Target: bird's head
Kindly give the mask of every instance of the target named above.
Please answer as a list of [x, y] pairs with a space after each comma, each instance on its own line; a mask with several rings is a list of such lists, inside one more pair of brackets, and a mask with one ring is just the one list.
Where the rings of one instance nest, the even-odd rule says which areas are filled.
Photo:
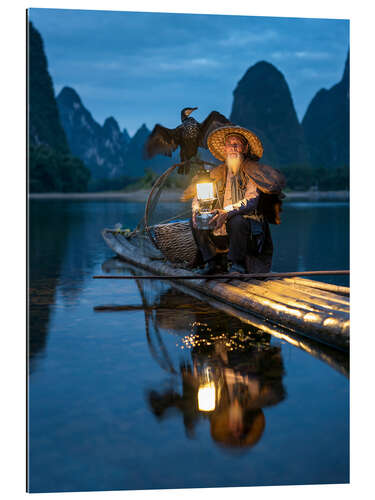
[[199, 108], [195, 107], [185, 107], [181, 112], [181, 121], [183, 121], [187, 118], [188, 118], [191, 113], [195, 110]]

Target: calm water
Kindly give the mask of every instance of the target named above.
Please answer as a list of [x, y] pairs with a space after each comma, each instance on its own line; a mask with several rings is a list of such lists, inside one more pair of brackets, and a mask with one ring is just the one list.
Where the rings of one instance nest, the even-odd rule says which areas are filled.
[[[132, 271], [114, 257], [101, 238], [100, 230], [121, 221], [125, 227], [134, 227], [143, 213], [143, 204], [119, 202], [34, 201], [30, 203], [30, 265], [29, 490], [34, 492], [269, 485], [325, 483], [344, 483], [349, 481], [349, 387], [346, 357], [327, 350], [322, 353], [329, 362], [321, 361], [317, 345], [310, 345], [314, 356], [287, 342], [214, 309], [165, 283], [103, 280], [92, 280], [92, 275], [107, 272], [128, 274]], [[317, 203], [285, 204], [282, 226], [272, 228], [275, 250], [273, 271], [344, 268], [349, 267], [349, 204]], [[332, 282], [348, 285], [347, 278], [334, 278]], [[114, 311], [100, 306], [116, 306]], [[173, 207], [164, 207], [168, 214]]]

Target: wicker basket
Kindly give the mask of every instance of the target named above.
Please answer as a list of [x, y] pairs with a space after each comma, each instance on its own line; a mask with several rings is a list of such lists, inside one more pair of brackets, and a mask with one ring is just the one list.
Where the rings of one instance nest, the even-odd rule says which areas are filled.
[[198, 248], [193, 235], [189, 221], [179, 221], [166, 224], [153, 225], [151, 229], [158, 247], [162, 253], [169, 261], [174, 263], [183, 264], [188, 267], [194, 267], [198, 260]]

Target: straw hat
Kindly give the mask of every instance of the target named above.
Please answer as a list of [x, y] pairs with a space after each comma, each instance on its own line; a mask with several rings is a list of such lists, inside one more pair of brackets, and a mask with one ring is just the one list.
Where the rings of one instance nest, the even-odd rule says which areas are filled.
[[259, 158], [261, 158], [263, 154], [263, 146], [259, 138], [254, 133], [247, 129], [236, 125], [232, 125], [228, 126], [220, 127], [210, 133], [207, 139], [207, 144], [210, 151], [217, 159], [224, 161], [225, 159], [225, 149], [224, 149], [226, 137], [231, 134], [238, 134], [244, 137], [248, 143], [251, 149], [251, 152]]

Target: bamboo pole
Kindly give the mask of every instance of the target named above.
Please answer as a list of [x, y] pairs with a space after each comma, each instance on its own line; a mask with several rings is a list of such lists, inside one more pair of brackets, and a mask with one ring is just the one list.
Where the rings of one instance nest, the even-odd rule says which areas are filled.
[[[311, 288], [310, 290], [297, 288], [292, 285], [286, 284], [283, 280], [278, 279], [274, 280], [270, 280], [264, 281], [254, 280], [242, 282], [242, 285], [246, 287], [260, 287], [260, 293], [264, 293], [264, 291], [268, 291], [280, 294], [280, 295], [294, 299], [303, 301], [309, 304], [319, 306], [331, 310], [349, 313], [349, 302], [347, 298], [343, 298], [334, 294], [331, 292], [322, 292], [327, 295], [320, 295], [318, 288]], [[335, 297], [339, 297], [337, 301]]]
[[346, 295], [350, 295], [350, 288], [348, 287], [342, 286], [326, 283], [310, 280], [306, 280], [298, 277], [294, 278], [290, 277], [292, 278], [285, 280], [288, 282], [293, 283], [293, 282], [298, 284], [305, 285], [311, 288], [317, 288], [323, 290], [329, 291], [340, 294]]
[[[315, 287], [311, 287], [307, 285], [303, 285], [299, 284], [296, 280], [300, 278], [288, 278], [284, 279], [271, 280], [263, 281], [262, 284], [264, 287], [277, 288], [285, 288], [285, 289], [303, 293], [311, 297], [312, 301], [316, 298], [324, 299], [333, 304], [339, 305], [341, 307], [349, 309], [350, 304], [349, 297], [337, 293], [332, 291], [323, 290], [320, 288]], [[317, 283], [311, 280], [305, 280], [308, 282]]]
[[166, 307], [155, 305], [148, 306], [140, 305], [114, 305], [108, 304], [110, 305], [103, 305], [95, 306], [94, 309], [96, 311], [151, 311], [159, 309], [164, 309], [172, 312], [174, 309], [170, 307]]
[[208, 275], [197, 274], [179, 275], [139, 275], [135, 276], [127, 275], [94, 275], [92, 279], [154, 279], [158, 280], [185, 279], [203, 279], [207, 280], [224, 279], [229, 280], [248, 279], [275, 278], [320, 275], [346, 275], [350, 274], [350, 270], [328, 270], [326, 271], [309, 271], [287, 272], [273, 273], [275, 272], [265, 273], [236, 273], [232, 274], [228, 273], [224, 274]]
[[253, 293], [261, 298], [265, 297], [282, 303], [286, 303], [290, 306], [299, 308], [308, 311], [313, 311], [322, 312], [330, 315], [334, 314], [334, 315], [343, 319], [346, 319], [348, 315], [348, 311], [341, 308], [337, 305], [333, 306], [325, 301], [322, 301], [316, 298], [315, 300], [300, 293], [290, 290], [266, 287], [261, 283], [255, 283], [241, 282], [236, 286], [246, 292]]

